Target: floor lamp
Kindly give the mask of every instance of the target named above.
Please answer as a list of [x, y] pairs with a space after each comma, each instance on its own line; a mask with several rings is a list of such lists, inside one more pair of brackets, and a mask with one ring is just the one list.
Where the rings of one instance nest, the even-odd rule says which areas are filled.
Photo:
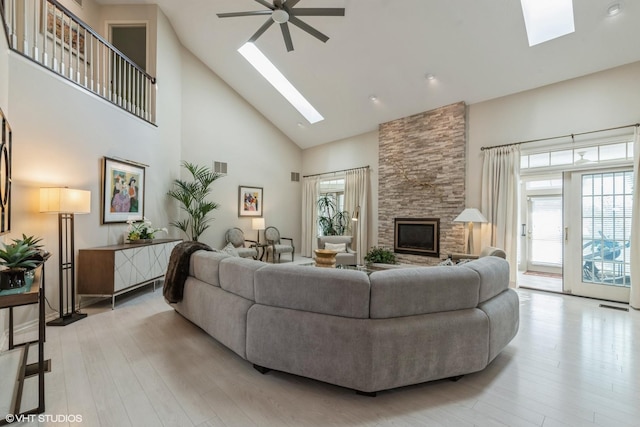
[[59, 317], [46, 324], [50, 326], [64, 326], [86, 317], [87, 313], [80, 313], [76, 311], [75, 264], [74, 230], [74, 214], [90, 214], [90, 191], [59, 187], [53, 188], [40, 188], [40, 212], [58, 214], [58, 238], [59, 260]]
[[487, 223], [488, 221], [484, 216], [478, 209], [474, 208], [465, 208], [463, 212], [454, 219], [454, 222], [464, 222], [468, 223], [468, 231], [467, 248], [466, 253], [471, 254], [473, 250], [473, 222]]

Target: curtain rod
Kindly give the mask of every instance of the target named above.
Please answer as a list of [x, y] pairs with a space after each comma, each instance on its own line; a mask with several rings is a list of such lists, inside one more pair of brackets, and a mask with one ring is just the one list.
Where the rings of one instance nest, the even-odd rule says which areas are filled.
[[313, 177], [318, 176], [333, 174], [351, 171], [361, 169], [369, 169], [370, 165], [366, 165], [368, 166], [347, 169], [335, 171], [322, 173], [308, 175], [304, 175], [303, 178]]
[[563, 135], [559, 136], [537, 139], [518, 142], [499, 145], [485, 147], [481, 147], [481, 151], [494, 148], [511, 146], [543, 141], [565, 138], [570, 137], [573, 139], [576, 136], [578, 136], [596, 133], [614, 130], [623, 129], [631, 127], [639, 127], [640, 123], [636, 123], [628, 125], [597, 130], [579, 133]]

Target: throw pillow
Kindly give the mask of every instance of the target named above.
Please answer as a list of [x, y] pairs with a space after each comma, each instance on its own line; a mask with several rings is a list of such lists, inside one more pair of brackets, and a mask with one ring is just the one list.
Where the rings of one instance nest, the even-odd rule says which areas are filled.
[[325, 243], [325, 245], [324, 249], [328, 250], [332, 250], [340, 253], [341, 252], [346, 252], [346, 243], [340, 243], [336, 244], [330, 243]]
[[235, 257], [239, 257], [239, 254], [237, 250], [230, 241], [222, 250], [222, 252], [224, 252], [230, 255]]

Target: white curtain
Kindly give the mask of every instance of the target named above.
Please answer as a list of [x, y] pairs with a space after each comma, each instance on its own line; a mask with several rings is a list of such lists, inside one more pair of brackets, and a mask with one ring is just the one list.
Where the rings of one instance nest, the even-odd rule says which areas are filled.
[[630, 306], [640, 311], [640, 133], [637, 125], [634, 136], [634, 175], [633, 196], [632, 215], [631, 238], [630, 254], [631, 262], [631, 279], [630, 302]]
[[308, 177], [303, 179], [302, 212], [301, 255], [305, 257], [313, 257], [313, 252], [317, 247], [317, 224], [318, 220], [317, 209], [317, 203], [319, 192], [319, 181], [318, 177]]
[[358, 208], [359, 210], [359, 216], [357, 221], [352, 221], [352, 233], [353, 239], [352, 248], [357, 251], [357, 264], [364, 264], [364, 257], [368, 248], [368, 209], [369, 177], [369, 168], [360, 168], [352, 170], [346, 172], [345, 179], [345, 210], [349, 212], [352, 217]]
[[516, 145], [511, 146], [491, 148], [484, 151], [484, 156], [482, 180], [482, 201], [481, 210], [489, 222], [482, 227], [482, 238], [483, 246], [497, 246], [505, 251], [510, 267], [510, 282], [515, 285], [517, 281], [518, 216], [518, 203], [520, 157], [520, 148]]

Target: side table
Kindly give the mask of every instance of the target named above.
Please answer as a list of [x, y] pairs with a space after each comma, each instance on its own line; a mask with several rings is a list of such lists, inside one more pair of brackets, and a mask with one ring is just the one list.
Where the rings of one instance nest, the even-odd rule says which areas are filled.
[[[8, 397], [8, 400], [0, 401], [0, 412], [6, 411], [6, 415], [1, 413], [0, 426], [9, 424], [5, 416], [9, 414], [19, 415], [39, 414], [45, 412], [45, 372], [50, 365], [50, 360], [44, 361], [45, 322], [45, 303], [44, 299], [45, 283], [45, 275], [44, 264], [49, 257], [48, 255], [37, 268], [33, 283], [30, 288], [16, 294], [14, 290], [0, 291], [0, 309], [9, 309], [9, 351], [0, 353], [0, 365], [9, 367], [6, 372], [3, 367], [2, 374], [3, 380], [0, 386], [0, 396]], [[13, 308], [33, 304], [38, 304], [38, 340], [18, 344], [14, 344], [14, 323]], [[21, 403], [24, 383], [25, 379], [38, 374], [38, 407], [27, 410], [22, 410]], [[37, 342], [38, 354], [38, 363], [26, 364], [30, 345]], [[7, 361], [6, 365], [2, 364], [5, 359]]]

